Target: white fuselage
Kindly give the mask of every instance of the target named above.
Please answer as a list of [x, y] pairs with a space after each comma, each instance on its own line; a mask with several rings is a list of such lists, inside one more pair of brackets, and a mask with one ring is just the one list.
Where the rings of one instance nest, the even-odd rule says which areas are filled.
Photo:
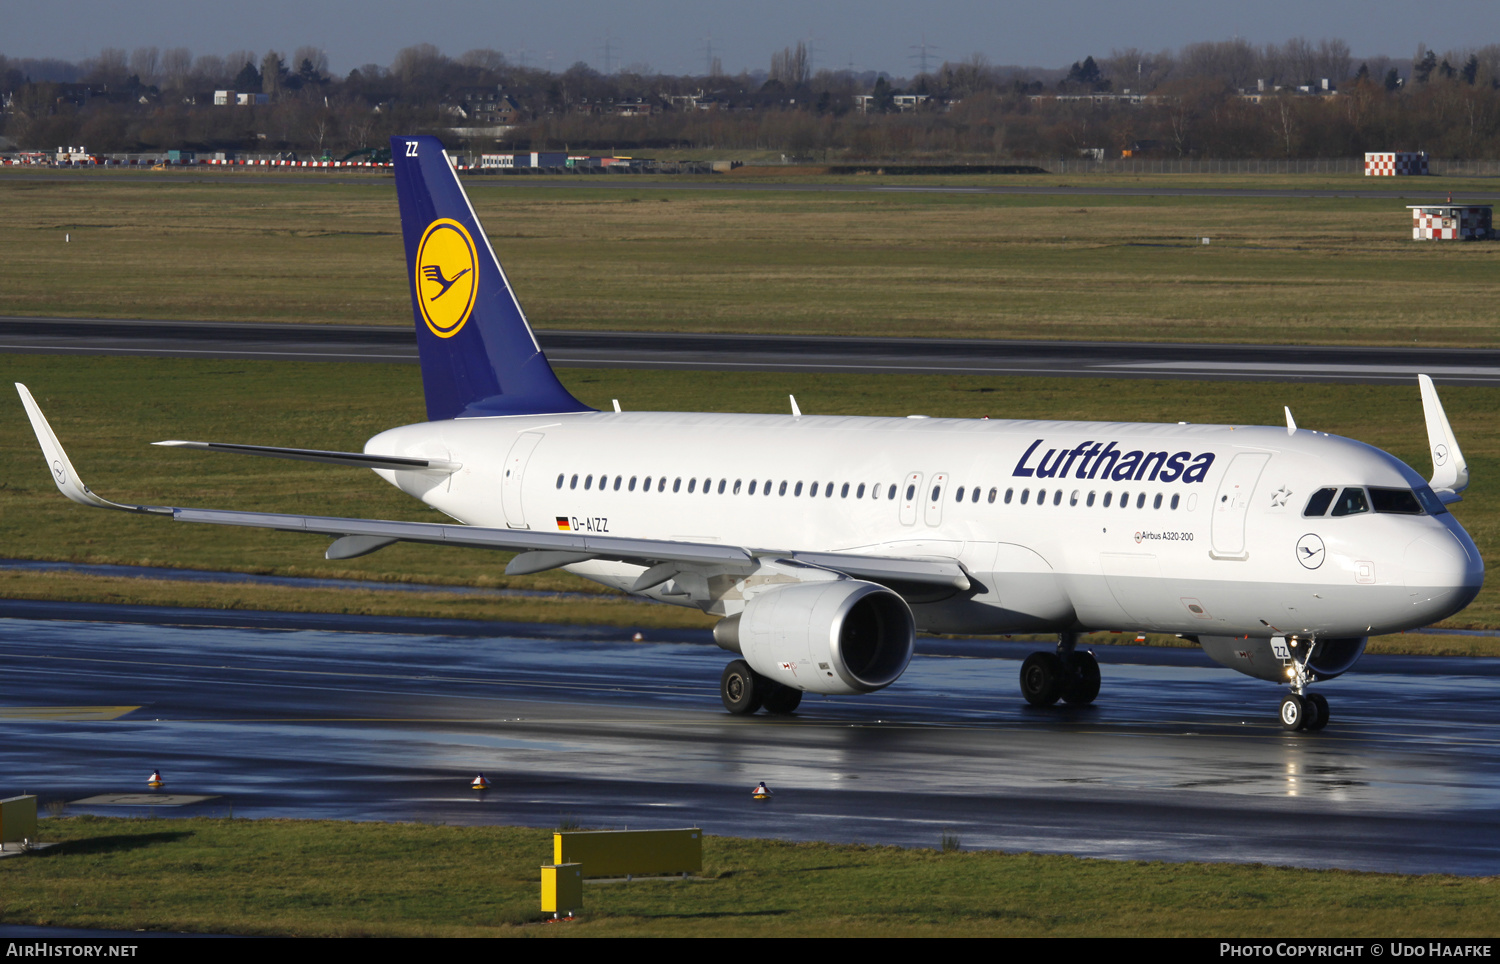
[[[395, 428], [369, 440], [366, 452], [445, 459], [463, 464], [455, 473], [379, 471], [383, 477], [457, 520], [476, 525], [743, 546], [753, 550], [854, 552], [895, 557], [957, 559], [974, 578], [971, 589], [906, 593], [919, 627], [926, 631], [984, 633], [1118, 629], [1186, 634], [1360, 636], [1422, 626], [1464, 607], [1482, 584], [1483, 566], [1474, 544], [1449, 513], [1303, 516], [1310, 496], [1319, 489], [1371, 486], [1410, 490], [1426, 485], [1404, 462], [1362, 443], [1305, 430], [1247, 426], [661, 413], [583, 414], [461, 419]], [[708, 578], [709, 596], [647, 595], [725, 615], [734, 613], [733, 579]], [[620, 588], [629, 588], [642, 566], [592, 561], [568, 567], [577, 574]]]

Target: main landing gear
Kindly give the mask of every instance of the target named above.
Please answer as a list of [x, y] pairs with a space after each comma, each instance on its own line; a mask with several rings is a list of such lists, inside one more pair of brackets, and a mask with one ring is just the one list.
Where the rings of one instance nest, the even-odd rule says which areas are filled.
[[725, 708], [733, 715], [751, 715], [763, 707], [769, 713], [775, 715], [787, 715], [795, 711], [802, 697], [802, 691], [780, 684], [753, 671], [747, 662], [738, 658], [726, 666], [721, 677], [721, 699]]
[[1090, 651], [1076, 649], [1078, 633], [1061, 633], [1056, 652], [1039, 652], [1031, 654], [1023, 663], [1020, 674], [1021, 692], [1029, 704], [1040, 707], [1052, 705], [1060, 699], [1068, 704], [1080, 706], [1092, 703], [1098, 695], [1101, 677], [1097, 661]]

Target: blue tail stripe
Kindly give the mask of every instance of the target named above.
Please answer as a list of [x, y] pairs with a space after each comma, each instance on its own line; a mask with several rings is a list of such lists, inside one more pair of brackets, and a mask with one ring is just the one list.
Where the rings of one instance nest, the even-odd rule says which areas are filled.
[[429, 419], [592, 411], [563, 388], [540, 348], [439, 139], [431, 137], [392, 137], [392, 153], [407, 261], [407, 279], [410, 290]]

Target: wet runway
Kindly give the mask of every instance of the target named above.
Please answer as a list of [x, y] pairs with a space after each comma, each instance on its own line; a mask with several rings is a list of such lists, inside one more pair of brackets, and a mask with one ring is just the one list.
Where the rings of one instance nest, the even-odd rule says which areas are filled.
[[[924, 640], [906, 676], [886, 691], [863, 698], [808, 698], [795, 718], [730, 718], [718, 704], [717, 681], [728, 654], [692, 641], [628, 643], [624, 631], [546, 631], [495, 639], [446, 634], [442, 622], [289, 616], [269, 628], [253, 614], [236, 613], [231, 627], [0, 618], [0, 727], [7, 746], [0, 795], [30, 791], [48, 800], [141, 791], [152, 768], [162, 769], [171, 793], [219, 795], [217, 799], [173, 812], [395, 820], [648, 828], [701, 824], [709, 833], [935, 846], [946, 831], [966, 847], [1065, 853], [1111, 858], [1248, 861], [1395, 871], [1500, 873], [1500, 661], [1367, 656], [1357, 672], [1326, 685], [1334, 722], [1320, 735], [1287, 734], [1273, 723], [1278, 689], [1213, 666], [1198, 651], [1096, 646], [1105, 673], [1100, 701], [1088, 710], [1031, 711], [1016, 693], [1017, 660], [1035, 644]], [[769, 805], [752, 802], [748, 788], [763, 778], [778, 792]], [[478, 771], [494, 783], [483, 797], [466, 788]], [[107, 606], [73, 614], [107, 619]]]
[[[1029, 376], [1409, 384], [1422, 372], [1446, 385], [1500, 385], [1500, 351], [1483, 349], [1335, 346], [1308, 346], [898, 338], [541, 330], [536, 336], [552, 363], [567, 367]], [[297, 324], [255, 324], [138, 320], [0, 317], [0, 352], [277, 360], [416, 363], [416, 337], [411, 326], [353, 326]]]

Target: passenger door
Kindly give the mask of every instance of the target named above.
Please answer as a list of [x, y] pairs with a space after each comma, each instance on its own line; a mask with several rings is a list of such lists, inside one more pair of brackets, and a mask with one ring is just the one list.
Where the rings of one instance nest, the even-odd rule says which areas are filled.
[[1212, 558], [1241, 560], [1248, 557], [1245, 547], [1246, 517], [1257, 481], [1270, 457], [1269, 453], [1241, 453], [1234, 458], [1225, 474], [1215, 497], [1211, 526]]
[[512, 446], [505, 463], [502, 481], [502, 504], [508, 528], [529, 528], [525, 521], [522, 499], [522, 487], [526, 465], [533, 451], [544, 437], [538, 433], [522, 433]]

